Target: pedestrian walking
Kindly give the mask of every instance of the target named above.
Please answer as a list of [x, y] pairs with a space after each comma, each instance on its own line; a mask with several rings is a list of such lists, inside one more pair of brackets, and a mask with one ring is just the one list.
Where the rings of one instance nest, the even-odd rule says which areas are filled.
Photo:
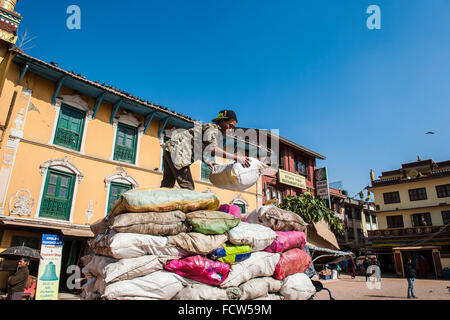
[[413, 262], [411, 258], [408, 258], [407, 262], [405, 266], [405, 275], [407, 279], [408, 283], [408, 293], [407, 298], [409, 299], [413, 298], [415, 299], [417, 298], [414, 293], [414, 284], [416, 276], [416, 271], [414, 267], [413, 266]]
[[366, 278], [366, 283], [370, 275], [368, 272], [368, 267], [370, 266], [370, 262], [368, 257], [366, 255], [364, 262], [363, 261], [363, 266]]
[[29, 273], [28, 264], [29, 266], [29, 260], [25, 258], [21, 258], [18, 263], [18, 269], [13, 275], [9, 277], [7, 282], [8, 288], [8, 293], [7, 300], [22, 300], [26, 286], [28, 281]]
[[356, 266], [355, 259], [353, 258], [349, 260], [349, 264], [350, 272], [353, 280], [356, 276]]

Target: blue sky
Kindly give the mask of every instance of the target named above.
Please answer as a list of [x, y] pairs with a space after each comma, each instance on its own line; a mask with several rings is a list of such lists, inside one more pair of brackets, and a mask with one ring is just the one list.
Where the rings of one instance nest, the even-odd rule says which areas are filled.
[[[326, 156], [327, 160], [318, 162], [318, 166], [328, 166], [331, 183], [341, 180], [352, 196], [369, 184], [369, 170], [374, 169], [377, 176], [383, 171], [398, 169], [402, 163], [415, 161], [418, 154], [423, 159], [450, 160], [450, 2], [446, 0], [397, 0], [381, 1], [352, 0], [280, 1], [254, 0], [232, 1], [206, 0], [129, 1], [83, 0], [34, 1], [20, 0], [16, 9], [23, 17], [20, 34], [27, 29], [30, 35], [37, 37], [26, 53], [49, 62], [58, 62], [60, 67], [81, 73], [89, 79], [106, 83], [202, 121], [210, 121], [222, 107], [231, 107], [237, 111], [241, 126], [280, 130], [281, 135]], [[74, 4], [81, 8], [81, 30], [70, 30], [66, 27], [67, 7]], [[373, 3], [381, 8], [381, 30], [368, 30], [366, 8]], [[437, 135], [424, 135], [431, 130]]]

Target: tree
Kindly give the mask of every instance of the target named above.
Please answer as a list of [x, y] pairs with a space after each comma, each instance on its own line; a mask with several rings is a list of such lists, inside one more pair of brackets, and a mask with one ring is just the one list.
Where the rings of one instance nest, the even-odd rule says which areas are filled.
[[287, 196], [279, 206], [282, 209], [296, 213], [307, 223], [317, 223], [324, 219], [327, 221], [332, 232], [338, 235], [342, 235], [345, 230], [345, 224], [337, 217], [334, 214], [326, 205], [325, 201], [323, 199], [314, 196], [310, 193], [304, 193], [301, 197], [295, 196]]

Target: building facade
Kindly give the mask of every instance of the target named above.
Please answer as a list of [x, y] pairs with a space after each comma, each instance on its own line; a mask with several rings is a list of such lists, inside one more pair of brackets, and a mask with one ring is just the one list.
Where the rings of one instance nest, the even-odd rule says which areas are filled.
[[[1, 87], [0, 104], [0, 252], [11, 246], [23, 244], [39, 250], [43, 234], [64, 235], [64, 241], [60, 286], [64, 290], [67, 266], [80, 264], [80, 259], [87, 250], [86, 240], [93, 236], [89, 225], [105, 216], [122, 193], [134, 188], [159, 188], [163, 173], [161, 144], [165, 139], [166, 130], [172, 128], [188, 129], [194, 126], [193, 119], [114, 88], [91, 81], [82, 76], [59, 68], [56, 64], [45, 62], [30, 56], [12, 46], [12, 42], [0, 40], [2, 59], [0, 70]], [[262, 182], [241, 193], [216, 188], [209, 182], [207, 169], [199, 161], [190, 166], [198, 192], [210, 191], [216, 194], [223, 204], [238, 204], [244, 212], [253, 210], [262, 203]], [[0, 289], [5, 288], [8, 272], [0, 272]], [[37, 265], [32, 263], [30, 273], [37, 273]], [[0, 6], [4, 5], [7, 1], [0, 1]]]
[[398, 276], [403, 276], [405, 259], [410, 257], [416, 260], [424, 266], [423, 276], [442, 277], [442, 269], [450, 267], [450, 161], [438, 162], [431, 160], [419, 160], [415, 162], [402, 164], [400, 169], [381, 173], [380, 179], [375, 179], [372, 172], [372, 184], [369, 190], [374, 193], [377, 211], [378, 229], [369, 233], [369, 249], [386, 257], [385, 263], [391, 265], [390, 269], [395, 271]]
[[346, 230], [344, 234], [338, 237], [338, 242], [342, 250], [346, 250], [354, 252], [357, 255], [365, 254], [365, 248], [367, 244], [369, 231], [378, 229], [374, 203], [369, 203], [351, 198], [345, 190], [330, 188], [330, 194], [331, 208], [337, 217], [341, 218], [345, 224]]

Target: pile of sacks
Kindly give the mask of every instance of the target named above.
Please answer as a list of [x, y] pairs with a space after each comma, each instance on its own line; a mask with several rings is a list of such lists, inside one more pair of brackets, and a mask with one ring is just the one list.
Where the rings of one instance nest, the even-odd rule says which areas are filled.
[[311, 257], [307, 251], [305, 235], [306, 224], [297, 214], [282, 210], [274, 206], [261, 207], [246, 216], [242, 216], [238, 207], [219, 204], [219, 199], [214, 194], [183, 190], [158, 189], [154, 190], [132, 190], [122, 195], [106, 218], [92, 225], [91, 229], [96, 236], [88, 243], [93, 253], [83, 258], [85, 265], [83, 272], [87, 280], [82, 290], [82, 299], [131, 300], [250, 300], [262, 299], [271, 300], [307, 300], [316, 292], [309, 277], [305, 273], [311, 266]]

